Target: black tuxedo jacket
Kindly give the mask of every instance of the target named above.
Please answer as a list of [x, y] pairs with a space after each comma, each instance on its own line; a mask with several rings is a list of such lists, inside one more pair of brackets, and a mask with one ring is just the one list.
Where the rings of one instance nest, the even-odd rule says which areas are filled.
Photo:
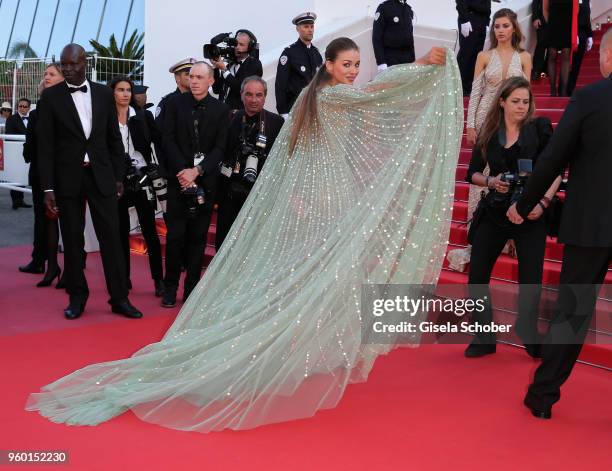
[[[17, 112], [7, 118], [5, 125], [5, 134], [26, 135], [26, 126], [23, 122], [22, 118]], [[28, 123], [29, 121], [29, 115], [28, 117]]]
[[608, 78], [578, 90], [573, 95], [548, 145], [539, 158], [537, 166], [529, 180], [523, 196], [517, 203], [517, 211], [525, 218], [544, 194], [557, 176], [569, 165], [569, 176], [559, 236], [559, 241], [568, 244], [586, 247], [612, 247], [612, 192], [610, 188], [610, 177], [612, 173], [612, 133], [609, 126], [612, 121], [612, 74]]
[[491, 11], [491, 0], [456, 0], [456, 8], [458, 12], [458, 22], [461, 24], [470, 21], [482, 22], [484, 20], [488, 25]]
[[95, 181], [99, 191], [107, 197], [116, 192], [116, 182], [122, 182], [125, 172], [124, 149], [119, 129], [115, 104], [112, 89], [94, 82], [87, 82], [91, 88], [92, 112], [92, 129], [89, 139], [85, 137], [79, 116], [66, 83], [63, 82], [45, 90], [42, 95], [36, 131], [38, 144], [38, 162], [42, 190], [52, 189], [59, 195], [67, 197], [76, 196], [80, 193], [84, 169], [82, 163], [87, 152]]
[[161, 134], [157, 128], [152, 113], [146, 109], [136, 110], [136, 115], [129, 118], [128, 123], [128, 128], [134, 149], [142, 154], [148, 165], [152, 162], [152, 145], [158, 146], [161, 145]]
[[[229, 125], [229, 107], [208, 94], [199, 104], [189, 91], [188, 92], [175, 97], [167, 103], [164, 121], [162, 144], [169, 178], [176, 180], [176, 176], [181, 170], [193, 167], [194, 154], [199, 151], [206, 155], [203, 165], [206, 177], [216, 177], [219, 173], [219, 164], [223, 158], [225, 150], [227, 133]], [[199, 144], [196, 149], [194, 122], [199, 105], [201, 109], [198, 129], [199, 139]]]
[[249, 56], [244, 61], [239, 68], [235, 76], [230, 73], [225, 79], [218, 69], [215, 69], [214, 74], [215, 82], [213, 86], [213, 91], [218, 95], [220, 100], [225, 102], [231, 109], [243, 109], [243, 105], [240, 94], [241, 85], [244, 79], [253, 75], [261, 77], [263, 73], [262, 63], [256, 58]]

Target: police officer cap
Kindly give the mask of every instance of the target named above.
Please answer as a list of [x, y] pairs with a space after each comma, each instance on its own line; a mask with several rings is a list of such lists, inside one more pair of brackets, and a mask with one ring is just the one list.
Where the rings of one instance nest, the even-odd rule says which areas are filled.
[[137, 95], [146, 93], [149, 87], [144, 85], [134, 85], [133, 92], [133, 94]]
[[184, 59], [173, 65], [169, 68], [169, 72], [171, 73], [175, 73], [186, 69], [191, 69], [192, 65], [197, 61], [197, 59], [190, 57]]
[[317, 18], [317, 17], [316, 13], [312, 12], [306, 12], [300, 14], [293, 18], [292, 22], [294, 25], [309, 24], [314, 24], [314, 23]]

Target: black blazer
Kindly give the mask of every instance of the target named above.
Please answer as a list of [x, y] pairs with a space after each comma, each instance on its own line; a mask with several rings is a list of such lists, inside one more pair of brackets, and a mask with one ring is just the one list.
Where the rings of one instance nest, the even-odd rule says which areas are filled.
[[458, 12], [458, 19], [459, 25], [469, 21], [475, 21], [480, 22], [484, 21], [488, 24], [491, 12], [491, 0], [456, 0], [456, 8]]
[[161, 145], [161, 134], [157, 128], [155, 121], [151, 112], [144, 109], [136, 110], [136, 114], [129, 118], [128, 123], [128, 128], [134, 149], [142, 154], [148, 165], [152, 162], [152, 145], [158, 146]]
[[608, 78], [578, 90], [574, 93], [554, 133], [526, 187], [524, 195], [517, 203], [517, 210], [524, 218], [538, 202], [556, 177], [569, 165], [569, 176], [559, 236], [559, 241], [571, 245], [590, 247], [612, 247], [612, 193], [610, 189], [610, 175], [612, 175], [612, 133], [609, 126], [612, 121], [612, 74]]
[[[553, 133], [553, 129], [550, 119], [545, 117], [538, 117], [522, 126], [517, 143], [519, 149], [517, 158], [526, 159], [531, 159], [535, 169], [541, 153], [546, 147]], [[503, 143], [505, 139], [505, 131], [503, 128], [499, 130], [498, 135], [491, 138], [487, 147], [486, 158], [486, 162], [483, 157], [481, 149], [479, 145], [475, 145], [466, 177], [467, 183], [472, 183], [472, 177], [474, 173], [483, 171], [488, 163], [490, 170], [490, 175], [493, 176], [509, 171], [514, 172], [518, 169], [513, 167], [517, 162], [506, 163], [502, 155]]]
[[225, 79], [218, 69], [214, 69], [214, 77], [215, 81], [213, 85], [213, 91], [218, 95], [220, 100], [226, 103], [232, 109], [243, 109], [243, 105], [240, 94], [241, 84], [245, 78], [253, 75], [261, 77], [263, 73], [262, 63], [256, 58], [249, 56], [244, 61], [238, 69], [236, 76], [229, 74]]
[[40, 107], [40, 101], [36, 109], [30, 112], [28, 118], [28, 123], [26, 133], [26, 140], [23, 147], [23, 153], [24, 161], [30, 164], [28, 175], [28, 182], [30, 186], [39, 185], [38, 171], [37, 147], [36, 128], [38, 120], [38, 111]]
[[543, 13], [543, 1], [541, 0], [533, 0], [531, 10], [532, 8], [532, 22], [536, 20], [539, 20], [544, 23], [545, 21]]
[[[5, 125], [5, 134], [23, 135], [27, 134], [26, 133], [26, 126], [23, 122], [23, 120], [19, 114], [15, 113], [7, 118]], [[28, 123], [29, 121], [29, 115], [28, 117]]]
[[80, 194], [84, 169], [82, 165], [85, 154], [88, 154], [96, 184], [103, 195], [110, 196], [116, 192], [116, 182], [122, 182], [125, 173], [124, 150], [119, 129], [113, 93], [110, 88], [93, 82], [87, 82], [91, 89], [92, 111], [92, 129], [89, 139], [86, 139], [77, 111], [66, 83], [63, 82], [45, 90], [42, 95], [36, 131], [38, 144], [38, 160], [42, 190], [53, 189], [59, 195], [68, 197]]
[[199, 149], [195, 148], [194, 116], [197, 111], [198, 103], [189, 91], [168, 101], [166, 108], [162, 142], [169, 179], [176, 180], [176, 176], [181, 170], [193, 167], [193, 154], [201, 150], [206, 156], [203, 164], [206, 176], [216, 177], [219, 173], [219, 164], [224, 156], [229, 119], [229, 107], [208, 94], [200, 103], [202, 107], [202, 117], [199, 121]]

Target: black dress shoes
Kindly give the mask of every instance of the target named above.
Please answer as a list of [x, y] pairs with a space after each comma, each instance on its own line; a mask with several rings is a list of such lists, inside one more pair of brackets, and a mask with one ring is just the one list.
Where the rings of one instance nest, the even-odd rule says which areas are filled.
[[18, 268], [20, 272], [24, 273], [37, 274], [43, 274], [45, 271], [44, 263], [41, 265], [36, 264], [34, 261], [32, 261], [25, 266], [21, 266]]
[[159, 279], [155, 279], [157, 280], [154, 280], [155, 294], [156, 297], [162, 297], [164, 294], [165, 289], [163, 281]]
[[551, 419], [552, 415], [552, 413], [551, 408], [544, 409], [540, 409], [536, 408], [529, 404], [528, 400], [526, 398], [524, 401], [525, 406], [529, 409], [534, 417], [541, 419], [548, 420], [546, 419]]
[[468, 358], [476, 358], [495, 353], [496, 351], [496, 344], [487, 344], [471, 343], [464, 352], [464, 356]]
[[116, 304], [112, 304], [111, 309], [113, 313], [117, 313], [129, 318], [136, 319], [140, 318], [144, 315], [128, 301], [130, 300], [126, 300]]
[[84, 310], [86, 304], [86, 300], [84, 301], [71, 301], [67, 308], [63, 311], [66, 319], [73, 320], [79, 318], [82, 314]]
[[162, 300], [161, 302], [161, 306], [165, 308], [171, 308], [175, 306], [176, 304], [176, 291], [166, 289], [163, 294]]

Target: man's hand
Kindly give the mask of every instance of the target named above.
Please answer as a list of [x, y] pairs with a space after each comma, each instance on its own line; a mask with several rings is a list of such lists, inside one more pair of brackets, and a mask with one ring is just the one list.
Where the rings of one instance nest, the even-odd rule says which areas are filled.
[[44, 201], [43, 199], [45, 210], [46, 216], [50, 219], [57, 219], [59, 215], [59, 211], [56, 202], [55, 196], [53, 191], [49, 191], [44, 193]]
[[226, 64], [220, 59], [216, 60], [211, 60], [213, 67], [218, 69], [221, 71], [225, 71], [226, 69]]
[[446, 49], [441, 47], [433, 47], [427, 54], [416, 61], [415, 63], [423, 65], [445, 65], [446, 61]]
[[194, 168], [188, 168], [190, 169], [185, 169], [178, 173], [177, 177], [182, 188], [185, 189], [192, 186], [199, 175], [198, 169]]
[[471, 22], [467, 21], [469, 22], [463, 23], [461, 25], [461, 34], [465, 37], [467, 38], [473, 30], [472, 31], [472, 27]]
[[524, 221], [522, 217], [519, 214], [516, 208], [516, 204], [515, 202], [508, 210], [506, 214], [507, 218], [513, 223], [518, 225], [523, 223]]
[[116, 182], [116, 186], [117, 198], [121, 198], [123, 196], [124, 192], [124, 187], [122, 182]]
[[593, 45], [593, 39], [592, 37], [588, 37], [587, 40], [586, 50], [589, 51], [592, 49]]
[[541, 20], [537, 19], [538, 20], [533, 21], [533, 26], [536, 30], [540, 28], [542, 23], [541, 24]]

